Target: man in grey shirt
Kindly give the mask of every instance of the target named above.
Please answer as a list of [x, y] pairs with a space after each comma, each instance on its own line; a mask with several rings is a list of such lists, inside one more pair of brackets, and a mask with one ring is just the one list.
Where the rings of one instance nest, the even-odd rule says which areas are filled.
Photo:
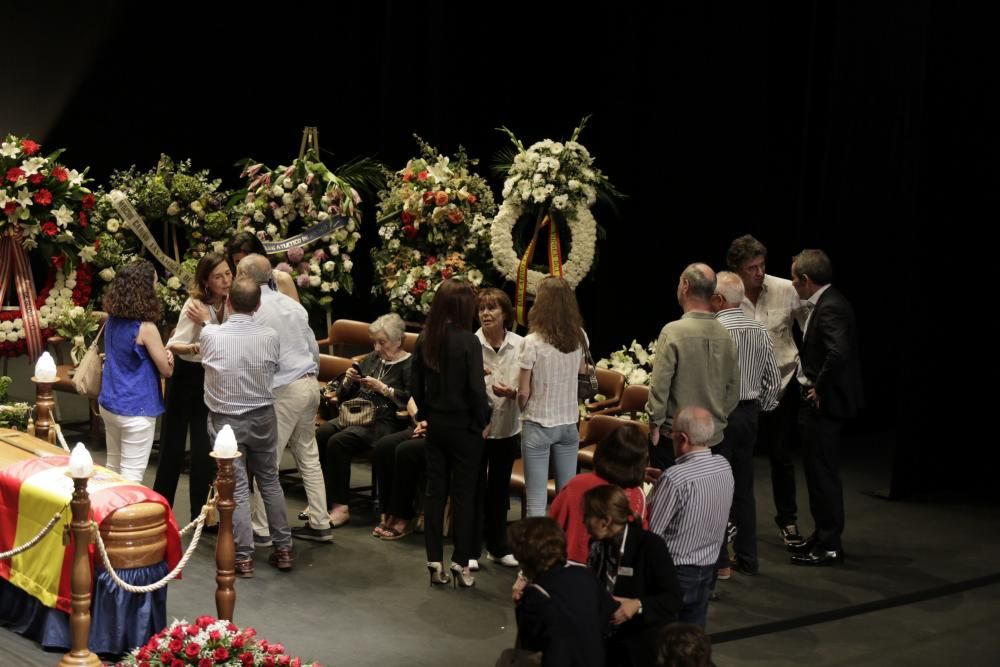
[[[658, 445], [661, 433], [669, 437], [674, 416], [679, 408], [686, 405], [704, 406], [712, 415], [715, 426], [714, 433], [705, 444], [710, 447], [720, 443], [729, 415], [738, 404], [740, 388], [740, 373], [736, 346], [728, 332], [715, 318], [710, 305], [716, 286], [716, 275], [710, 267], [702, 263], [689, 264], [681, 274], [677, 290], [677, 299], [684, 313], [681, 319], [666, 324], [659, 335], [650, 382], [650, 392], [646, 409], [650, 416], [650, 436], [653, 446]], [[652, 464], [664, 469], [673, 463], [673, 455], [669, 447], [655, 447]]]

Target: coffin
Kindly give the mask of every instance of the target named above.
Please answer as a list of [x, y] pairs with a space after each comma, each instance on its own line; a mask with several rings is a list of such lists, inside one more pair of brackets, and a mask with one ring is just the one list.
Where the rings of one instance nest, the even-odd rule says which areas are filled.
[[[98, 521], [110, 562], [121, 578], [132, 585], [156, 583], [177, 563], [181, 550], [176, 522], [166, 500], [151, 490], [128, 481], [97, 465], [88, 486], [92, 500], [92, 517]], [[0, 561], [0, 622], [40, 642], [46, 648], [68, 648], [70, 644], [68, 619], [71, 548], [64, 540], [64, 530], [69, 524], [69, 510], [41, 543], [21, 556]], [[73, 483], [66, 472], [68, 457], [66, 451], [29, 435], [0, 428], [0, 551], [5, 551], [35, 535], [69, 497]], [[166, 625], [166, 587], [148, 594], [131, 594], [119, 588], [106, 572], [96, 545], [90, 546], [94, 577], [90, 649], [102, 653], [120, 653], [145, 642], [147, 638]]]

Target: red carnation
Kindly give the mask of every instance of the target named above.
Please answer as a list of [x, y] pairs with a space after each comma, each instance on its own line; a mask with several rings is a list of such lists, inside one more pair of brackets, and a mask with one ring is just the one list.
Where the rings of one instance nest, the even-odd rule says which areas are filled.
[[137, 658], [143, 660], [147, 660], [152, 657], [152, 651], [147, 647], [142, 647], [137, 654]]
[[[91, 194], [86, 194], [81, 201], [82, 207], [86, 210], [92, 210], [96, 203], [95, 197]], [[205, 617], [213, 620], [208, 622], [211, 622], [215, 620], [211, 617]]]
[[183, 640], [179, 639], [172, 639], [168, 645], [169, 650], [175, 654], [180, 652], [184, 647]]
[[25, 153], [29, 156], [31, 156], [38, 152], [40, 145], [32, 140], [26, 139], [22, 141], [22, 148]]
[[10, 201], [5, 204], [4, 209], [3, 208], [5, 214], [9, 216], [13, 214], [17, 208], [18, 204], [16, 203], [18, 202]]
[[265, 655], [261, 664], [264, 667], [275, 667], [275, 662], [273, 656], [269, 655]]
[[51, 174], [53, 178], [59, 182], [65, 182], [68, 178], [68, 172], [65, 168], [60, 166], [57, 166], [52, 169]]
[[401, 218], [404, 224], [405, 225], [409, 225], [413, 222], [415, 218], [411, 212], [407, 211], [402, 211]]
[[80, 226], [86, 228], [88, 225], [88, 218], [85, 212], [81, 211], [79, 214], [79, 222]]
[[418, 180], [426, 180], [428, 177], [428, 171], [424, 170], [418, 173]]
[[232, 647], [238, 649], [243, 647], [246, 642], [246, 638], [242, 635], [238, 635], [232, 640], [231, 645]]
[[281, 655], [278, 660], [278, 664], [283, 667], [287, 667], [290, 662], [290, 657], [286, 655]]
[[61, 270], [65, 263], [66, 259], [65, 255], [59, 254], [61, 255], [54, 255], [51, 259], [53, 266]]
[[159, 656], [160, 663], [169, 664], [174, 658], [173, 654], [168, 650], [163, 650]]
[[44, 180], [44, 175], [41, 173], [37, 173], [28, 177], [28, 180], [31, 184], [36, 185], [40, 184]]
[[198, 663], [198, 667], [213, 667], [214, 661], [210, 658], [201, 658]]
[[414, 226], [410, 225], [405, 225], [402, 230], [404, 234], [408, 239], [414, 239], [417, 235], [417, 230]]
[[239, 658], [241, 662], [245, 667], [249, 667], [253, 665], [254, 660], [254, 656], [249, 652], [245, 652], [240, 654]]
[[268, 652], [273, 654], [278, 655], [284, 652], [284, 646], [278, 642], [277, 644], [273, 644], [268, 647]]
[[425, 191], [422, 196], [422, 200], [425, 205], [429, 205], [433, 203], [435, 198], [435, 193], [432, 191]]
[[197, 656], [201, 649], [201, 647], [197, 642], [193, 642], [188, 644], [184, 651], [185, 655], [189, 658], [193, 658]]
[[441, 271], [441, 274], [442, 278], [446, 280], [451, 278], [452, 277], [452, 273], [450, 269], [446, 268]]
[[471, 206], [471, 204], [475, 204], [477, 200], [477, 197], [473, 194], [469, 194], [467, 197], [467, 201]]
[[[216, 621], [215, 617], [208, 615], [202, 615], [197, 618], [195, 622], [200, 628], [204, 628]], [[84, 198], [84, 205], [86, 208], [86, 198], [89, 197], [92, 201], [94, 196], [90, 195], [86, 195]]]
[[44, 206], [51, 204], [52, 200], [52, 195], [50, 191], [43, 188], [33, 195], [33, 199], [36, 204]]
[[179, 625], [173, 628], [169, 635], [171, 637], [175, 639], [182, 639], [185, 635], [185, 631], [183, 627]]
[[218, 630], [213, 630], [209, 632], [209, 639], [214, 642], [218, 642], [221, 638], [221, 634]]
[[179, 659], [176, 658], [171, 662], [170, 667], [185, 667], [183, 662]]
[[56, 236], [58, 233], [58, 228], [53, 221], [47, 221], [41, 224], [42, 231], [49, 236]]
[[214, 650], [213, 656], [215, 661], [220, 663], [225, 661], [229, 658], [229, 654], [228, 650], [224, 647], [219, 647]]
[[426, 266], [432, 266], [438, 262], [437, 257], [434, 255], [429, 255], [426, 260], [425, 263]]
[[186, 628], [186, 634], [190, 636], [195, 636], [201, 631], [199, 627], [191, 625]]
[[6, 174], [6, 178], [8, 181], [13, 183], [16, 182], [25, 176], [25, 172], [21, 168], [17, 167], [11, 167]]

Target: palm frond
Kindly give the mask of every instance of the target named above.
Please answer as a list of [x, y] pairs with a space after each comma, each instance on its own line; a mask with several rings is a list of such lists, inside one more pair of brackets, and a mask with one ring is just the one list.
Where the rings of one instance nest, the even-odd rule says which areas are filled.
[[373, 199], [378, 192], [386, 186], [385, 166], [370, 157], [356, 157], [343, 164], [333, 171], [336, 175], [350, 184], [354, 189], [367, 195], [365, 199]]
[[512, 167], [515, 157], [520, 151], [513, 147], [503, 147], [495, 153], [489, 170], [497, 177], [505, 178]]

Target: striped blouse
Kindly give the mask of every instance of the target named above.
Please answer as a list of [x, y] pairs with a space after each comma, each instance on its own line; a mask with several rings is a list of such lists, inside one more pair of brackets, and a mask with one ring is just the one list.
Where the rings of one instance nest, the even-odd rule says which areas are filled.
[[721, 310], [715, 318], [726, 328], [736, 344], [741, 375], [741, 380], [739, 397], [741, 401], [757, 400], [762, 411], [769, 411], [777, 407], [781, 386], [782, 377], [776, 360], [772, 341], [766, 329], [760, 322], [748, 317], [738, 308]]
[[521, 413], [521, 420], [534, 422], [544, 427], [575, 424], [579, 421], [578, 376], [584, 353], [581, 347], [564, 354], [535, 333], [529, 333], [523, 340], [519, 356], [520, 369], [531, 370], [531, 394]]

